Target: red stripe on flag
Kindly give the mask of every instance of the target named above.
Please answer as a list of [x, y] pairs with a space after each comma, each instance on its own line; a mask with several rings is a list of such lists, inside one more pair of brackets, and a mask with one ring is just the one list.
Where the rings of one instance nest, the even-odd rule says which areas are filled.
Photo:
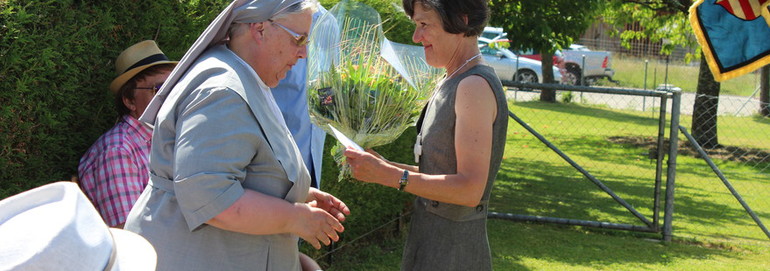
[[754, 15], [755, 13], [753, 9], [752, 11], [752, 4], [749, 2], [752, 0], [739, 0], [741, 8], [743, 12], [745, 17], [744, 19], [747, 20], [753, 20], [757, 18], [758, 17]]

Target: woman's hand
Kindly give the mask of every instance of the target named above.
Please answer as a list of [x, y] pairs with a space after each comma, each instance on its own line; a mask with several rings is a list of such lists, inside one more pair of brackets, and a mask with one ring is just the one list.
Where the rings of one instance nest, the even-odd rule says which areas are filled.
[[321, 248], [321, 243], [328, 246], [333, 241], [338, 241], [339, 237], [338, 232], [343, 232], [344, 228], [339, 220], [325, 210], [320, 208], [314, 207], [306, 203], [295, 203], [295, 208], [299, 209], [300, 216], [293, 225], [294, 225], [292, 232], [296, 234], [301, 238], [311, 244], [314, 248], [319, 249]]
[[346, 156], [346, 160], [349, 165], [353, 177], [364, 182], [377, 183], [392, 187], [396, 187], [403, 171], [382, 158], [375, 152], [371, 150], [364, 152], [356, 150], [348, 147], [343, 154]]
[[350, 214], [350, 211], [346, 204], [331, 194], [327, 193], [315, 188], [310, 188], [308, 195], [307, 202], [310, 206], [322, 209], [326, 211], [340, 222], [345, 222], [345, 216]]

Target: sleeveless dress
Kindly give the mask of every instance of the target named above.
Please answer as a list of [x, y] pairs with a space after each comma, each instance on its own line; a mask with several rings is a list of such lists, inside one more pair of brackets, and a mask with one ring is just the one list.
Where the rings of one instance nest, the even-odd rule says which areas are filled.
[[420, 133], [422, 148], [419, 164], [420, 172], [428, 174], [453, 174], [457, 172], [455, 146], [455, 124], [456, 120], [455, 107], [456, 92], [459, 82], [468, 76], [475, 75], [483, 77], [491, 87], [496, 99], [497, 113], [493, 125], [492, 151], [487, 182], [481, 201], [476, 208], [435, 201], [419, 197], [415, 199], [414, 210], [402, 260], [401, 270], [492, 270], [491, 256], [486, 227], [487, 210], [491, 189], [500, 166], [505, 145], [508, 116], [507, 103], [502, 85], [493, 68], [483, 65], [476, 65], [467, 71], [444, 82], [424, 110], [424, 115], [417, 128]]

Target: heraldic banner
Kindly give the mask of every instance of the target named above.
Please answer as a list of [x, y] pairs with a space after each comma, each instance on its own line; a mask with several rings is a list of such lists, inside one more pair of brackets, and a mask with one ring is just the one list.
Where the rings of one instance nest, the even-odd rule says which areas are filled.
[[692, 27], [714, 77], [718, 81], [722, 81], [740, 76], [749, 73], [766, 65], [770, 64], [770, 0], [697, 0], [689, 10], [689, 16]]

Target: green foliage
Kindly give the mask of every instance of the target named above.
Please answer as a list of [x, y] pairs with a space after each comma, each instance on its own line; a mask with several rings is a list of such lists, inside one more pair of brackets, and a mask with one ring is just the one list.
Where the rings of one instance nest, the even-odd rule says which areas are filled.
[[510, 42], [506, 41], [500, 41], [498, 42], [493, 42], [489, 44], [489, 47], [493, 49], [499, 50], [502, 49], [506, 49], [510, 48]]
[[[616, 27], [611, 34], [619, 36], [621, 40], [621, 45], [630, 48], [632, 40], [647, 39], [653, 42], [664, 41], [660, 53], [668, 55], [678, 46], [689, 48], [698, 48], [695, 53], [686, 55], [687, 62], [700, 55], [700, 49], [692, 33], [692, 29], [688, 20], [689, 13], [688, 8], [693, 2], [688, 0], [678, 1], [657, 0], [644, 2], [623, 0], [614, 0], [606, 2], [602, 12], [603, 21]], [[639, 26], [630, 28], [625, 26]]]
[[108, 86], [114, 76], [114, 59], [126, 47], [145, 39], [155, 39], [163, 51], [173, 59], [179, 59], [203, 29], [229, 1], [221, 0], [203, 2], [171, 1], [120, 1], [116, 0], [98, 1], [25, 1], [11, 0], [0, 3], [0, 97], [0, 178], [0, 198], [50, 182], [69, 179], [75, 173], [79, 158], [96, 138], [112, 126], [117, 118]]
[[507, 34], [507, 38], [512, 41], [511, 48], [516, 50], [525, 49], [533, 49], [543, 52], [553, 52], [557, 49], [566, 48], [584, 32], [594, 20], [602, 1], [596, 0], [575, 1], [567, 0], [549, 0], [533, 1], [511, 0], [492, 0], [489, 4], [492, 11], [489, 25], [503, 28]]

